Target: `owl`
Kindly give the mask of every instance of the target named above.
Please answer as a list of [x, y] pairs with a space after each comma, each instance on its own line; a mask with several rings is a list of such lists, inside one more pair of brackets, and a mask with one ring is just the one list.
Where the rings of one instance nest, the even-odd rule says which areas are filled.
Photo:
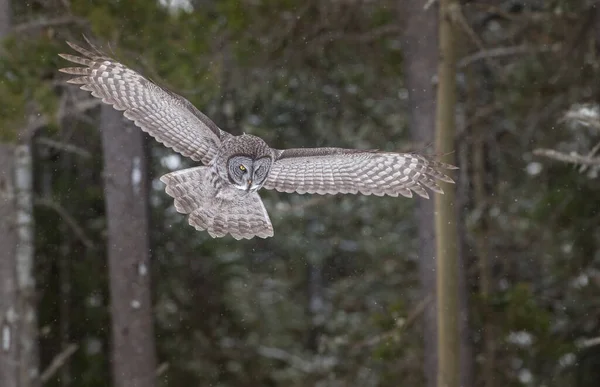
[[426, 188], [438, 193], [444, 193], [436, 181], [454, 183], [443, 171], [457, 168], [451, 165], [431, 160], [417, 154], [326, 147], [318, 148], [274, 149], [260, 138], [249, 134], [234, 136], [222, 130], [188, 101], [184, 98], [156, 84], [129, 68], [105, 55], [91, 44], [88, 49], [67, 42], [80, 56], [60, 54], [61, 57], [80, 66], [59, 69], [63, 72], [75, 76], [66, 82], [77, 85], [116, 109], [159, 142], [202, 165], [166, 174], [160, 178], [166, 185], [166, 193], [173, 197], [176, 211], [188, 215], [189, 224], [199, 230], [206, 230], [212, 238], [230, 235], [236, 239], [259, 237], [266, 238], [274, 235], [272, 223], [258, 192], [261, 188], [289, 193], [310, 194], [351, 194], [403, 196], [410, 198], [415, 193], [424, 198], [429, 198]]

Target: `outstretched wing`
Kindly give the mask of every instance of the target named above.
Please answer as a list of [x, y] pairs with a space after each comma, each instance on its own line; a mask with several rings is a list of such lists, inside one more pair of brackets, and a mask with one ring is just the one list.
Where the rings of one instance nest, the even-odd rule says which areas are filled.
[[[166, 192], [175, 199], [175, 208], [179, 213], [189, 214], [188, 223], [198, 230], [205, 230], [214, 238], [231, 234], [234, 239], [250, 239], [256, 236], [263, 238], [272, 237], [274, 233], [270, 218], [258, 193], [254, 192], [248, 193], [229, 186], [217, 188], [211, 183], [211, 171], [209, 167], [202, 166], [173, 172], [162, 176], [160, 180], [166, 184]], [[228, 190], [227, 194], [222, 190]]]
[[357, 150], [337, 148], [305, 148], [299, 149], [277, 150], [278, 156], [273, 164], [264, 188], [285, 192], [328, 194], [347, 193], [383, 196], [383, 195], [412, 197], [414, 192], [425, 198], [430, 197], [425, 187], [439, 193], [444, 193], [435, 180], [453, 183], [452, 179], [440, 170], [447, 169], [457, 169], [457, 167], [447, 164], [429, 160], [422, 156], [415, 154]]
[[77, 76], [66, 82], [81, 85], [80, 89], [90, 91], [96, 98], [101, 98], [103, 102], [112, 105], [115, 109], [124, 111], [124, 116], [129, 119], [160, 142], [187, 157], [208, 164], [215, 155], [219, 145], [224, 137], [230, 135], [222, 130], [184, 98], [157, 85], [120, 63], [108, 57], [92, 46], [90, 51], [67, 41], [69, 46], [83, 56], [60, 54], [62, 58], [83, 66], [79, 67], [61, 68], [61, 72]]

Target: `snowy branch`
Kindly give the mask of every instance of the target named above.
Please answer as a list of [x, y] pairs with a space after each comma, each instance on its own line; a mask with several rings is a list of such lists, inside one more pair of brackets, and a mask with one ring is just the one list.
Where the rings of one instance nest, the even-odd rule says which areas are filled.
[[584, 156], [577, 153], [572, 153], [568, 154], [564, 153], [551, 149], [537, 149], [533, 151], [533, 155], [541, 156], [564, 162], [568, 163], [577, 164], [581, 164], [591, 166], [600, 166], [600, 157], [594, 157]]

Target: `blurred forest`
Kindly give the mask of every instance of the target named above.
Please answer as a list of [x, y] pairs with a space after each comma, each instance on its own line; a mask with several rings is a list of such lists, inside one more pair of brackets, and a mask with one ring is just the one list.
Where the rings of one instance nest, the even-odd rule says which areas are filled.
[[[438, 60], [439, 2], [429, 0], [0, 0], [0, 359], [0, 387], [309, 386], [435, 386], [438, 360], [436, 316], [451, 308], [436, 303], [436, 281], [433, 200], [346, 195], [326, 196], [294, 195], [260, 191], [275, 227], [274, 238], [236, 241], [231, 238], [213, 239], [189, 226], [185, 216], [177, 213], [158, 178], [166, 172], [195, 165], [150, 139], [109, 107], [67, 83], [57, 69], [69, 65], [56, 54], [70, 51], [64, 40], [82, 43], [84, 33], [114, 57], [188, 99], [225, 131], [261, 135], [273, 148], [331, 146], [420, 152], [438, 158], [434, 146]], [[600, 179], [600, 0], [464, 0], [453, 2], [452, 15], [456, 59], [456, 106], [444, 105], [455, 116], [456, 134], [446, 146], [458, 167], [454, 206], [458, 255], [454, 277], [458, 307], [460, 384], [464, 386], [600, 386]]]

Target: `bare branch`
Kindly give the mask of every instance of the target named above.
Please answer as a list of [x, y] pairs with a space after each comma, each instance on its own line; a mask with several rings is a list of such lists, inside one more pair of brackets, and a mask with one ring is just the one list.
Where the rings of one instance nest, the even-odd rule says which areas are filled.
[[422, 315], [426, 308], [433, 300], [432, 294], [430, 294], [420, 301], [413, 310], [409, 313], [407, 317], [399, 322], [396, 327], [388, 331], [364, 341], [357, 343], [352, 349], [361, 349], [364, 347], [371, 347], [385, 340], [400, 338], [401, 334], [414, 323]]
[[155, 376], [158, 377], [162, 376], [164, 373], [168, 371], [169, 367], [169, 363], [165, 362], [164, 362], [160, 364], [155, 371]]
[[[594, 157], [600, 148], [600, 142], [599, 142], [588, 152], [587, 157], [590, 158]], [[579, 169], [580, 174], [581, 173], [584, 173], [587, 169], [590, 166], [585, 165], [581, 165]]]
[[594, 166], [600, 166], [600, 158], [596, 157], [590, 157], [581, 155], [577, 153], [572, 153], [568, 154], [564, 153], [551, 149], [537, 149], [533, 151], [533, 155], [541, 156], [560, 161], [573, 164], [580, 164]]
[[77, 220], [70, 215], [67, 210], [54, 200], [47, 198], [38, 198], [34, 201], [36, 205], [44, 206], [57, 212], [63, 220], [73, 231], [75, 235], [86, 247], [90, 249], [94, 247], [94, 243], [92, 241], [86, 234], [83, 228], [78, 224]]
[[[461, 27], [464, 32], [480, 51], [486, 51], [484, 44], [483, 39], [478, 36], [476, 32], [472, 29], [467, 20], [464, 14], [460, 5], [456, 2], [449, 10], [454, 23]], [[498, 64], [492, 60], [492, 57], [483, 57], [483, 60], [485, 60], [490, 68], [497, 70], [500, 68]]]
[[83, 113], [93, 108], [102, 104], [101, 100], [94, 98], [89, 98], [73, 105], [70, 109], [59, 109], [58, 113], [54, 119], [46, 115], [40, 115], [34, 118], [30, 119], [25, 129], [23, 138], [26, 139], [31, 138], [35, 132], [45, 127], [55, 120], [59, 122], [66, 117]]
[[287, 352], [281, 349], [272, 347], [260, 346], [257, 350], [258, 354], [266, 358], [279, 360], [287, 363], [295, 368], [300, 370], [306, 373], [311, 373], [313, 368], [311, 364], [303, 359], [293, 354]]
[[341, 32], [337, 31], [322, 35], [319, 39], [321, 41], [336, 41], [341, 40], [353, 42], [368, 43], [378, 40], [387, 36], [390, 37], [397, 37], [402, 31], [400, 27], [396, 24], [391, 23], [391, 24], [384, 25], [370, 30], [363, 33], [349, 33], [345, 31]]
[[44, 137], [36, 138], [36, 143], [50, 147], [56, 149], [75, 154], [88, 159], [92, 157], [90, 152], [84, 149], [74, 145], [53, 140], [49, 138]]
[[527, 54], [531, 54], [549, 52], [558, 52], [561, 48], [561, 44], [556, 44], [536, 47], [532, 47], [528, 45], [524, 45], [504, 47], [499, 47], [480, 51], [462, 58], [458, 63], [458, 68], [463, 68], [468, 66], [475, 62], [489, 58]]
[[48, 367], [44, 370], [40, 376], [40, 380], [43, 385], [51, 379], [54, 375], [67, 361], [78, 349], [80, 345], [72, 343], [68, 346], [61, 352], [57, 355], [54, 358]]
[[597, 337], [596, 337], [588, 339], [584, 339], [579, 342], [577, 346], [580, 348], [587, 348], [595, 346], [600, 346], [600, 336], [599, 336]]
[[41, 19], [29, 22], [19, 24], [14, 27], [14, 31], [16, 34], [28, 32], [39, 29], [58, 26], [66, 24], [75, 24], [84, 25], [88, 23], [85, 19], [76, 17], [71, 15], [63, 16], [50, 19]]

